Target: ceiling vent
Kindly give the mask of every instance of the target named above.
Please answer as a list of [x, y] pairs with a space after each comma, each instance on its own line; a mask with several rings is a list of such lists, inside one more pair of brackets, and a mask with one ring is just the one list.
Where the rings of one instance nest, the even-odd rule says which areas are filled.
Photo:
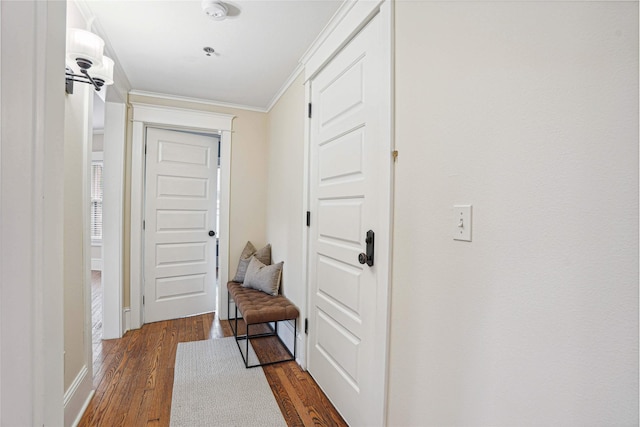
[[203, 12], [212, 19], [220, 21], [225, 19], [227, 16], [227, 7], [221, 2], [213, 0], [203, 0], [201, 4]]

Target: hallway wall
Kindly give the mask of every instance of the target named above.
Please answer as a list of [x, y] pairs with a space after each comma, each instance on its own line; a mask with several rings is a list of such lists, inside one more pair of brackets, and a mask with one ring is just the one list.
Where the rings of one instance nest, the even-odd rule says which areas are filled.
[[65, 391], [67, 390], [85, 364], [86, 359], [84, 342], [86, 333], [85, 312], [87, 299], [85, 282], [86, 270], [90, 267], [84, 263], [85, 251], [84, 245], [87, 237], [84, 232], [84, 188], [83, 163], [85, 159], [84, 147], [88, 142], [88, 120], [89, 86], [85, 85], [73, 89], [75, 94], [65, 97], [65, 156], [64, 175], [65, 179], [64, 198], [65, 213], [64, 218], [64, 276], [65, 292], [64, 296], [65, 340]]
[[[388, 425], [488, 425], [497, 426], [532, 425], [638, 425], [638, 2], [396, 2], [396, 141], [399, 154], [396, 170], [391, 352]], [[453, 241], [453, 204], [473, 204], [473, 242]]]
[[303, 308], [306, 304], [305, 279], [303, 275], [302, 266], [304, 256], [302, 247], [304, 214], [303, 205], [304, 143], [304, 83], [302, 73], [293, 83], [269, 112], [267, 124], [269, 145], [268, 150], [267, 223], [267, 241], [272, 244], [272, 255], [274, 262], [284, 261], [282, 284], [283, 293], [297, 305]]
[[[64, 345], [65, 357], [64, 390], [73, 394], [72, 385], [83, 378], [88, 379], [88, 387], [91, 388], [90, 356], [91, 326], [89, 297], [88, 293], [90, 240], [88, 224], [84, 221], [89, 218], [89, 183], [84, 181], [91, 178], [88, 172], [91, 148], [93, 99], [93, 89], [88, 85], [75, 83], [74, 93], [65, 95], [64, 164]], [[85, 28], [86, 24], [75, 3], [69, 2], [67, 6], [67, 28]]]
[[66, 3], [62, 2], [25, 1], [0, 1], [0, 239], [0, 426], [26, 425], [57, 426], [63, 424], [63, 243], [63, 202], [64, 98], [62, 80], [62, 70], [64, 66], [65, 26]]

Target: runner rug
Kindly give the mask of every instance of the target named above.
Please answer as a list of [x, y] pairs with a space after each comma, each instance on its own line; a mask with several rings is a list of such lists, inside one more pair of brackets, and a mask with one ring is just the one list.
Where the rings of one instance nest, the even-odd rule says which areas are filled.
[[175, 427], [218, 426], [287, 426], [262, 369], [258, 368], [246, 369], [233, 337], [217, 339], [180, 343], [177, 349], [171, 410], [170, 426]]

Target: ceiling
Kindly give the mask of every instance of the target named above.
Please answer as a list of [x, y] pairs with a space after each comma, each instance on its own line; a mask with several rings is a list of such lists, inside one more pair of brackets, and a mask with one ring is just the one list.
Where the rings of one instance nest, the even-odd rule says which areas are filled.
[[[124, 72], [133, 90], [208, 100], [266, 110], [295, 70], [301, 57], [327, 24], [342, 2], [334, 0], [236, 0], [226, 3], [230, 14], [224, 21], [214, 21], [203, 13], [200, 0], [151, 1], [147, 0], [84, 0], [85, 9], [94, 20], [93, 25], [104, 35], [111, 54]], [[203, 48], [209, 46], [216, 51], [208, 57]]]

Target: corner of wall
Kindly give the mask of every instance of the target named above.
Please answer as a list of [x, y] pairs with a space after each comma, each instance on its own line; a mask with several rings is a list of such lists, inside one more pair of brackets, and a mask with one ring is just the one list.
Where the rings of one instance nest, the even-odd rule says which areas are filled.
[[77, 426], [92, 398], [94, 394], [92, 386], [92, 374], [86, 365], [84, 365], [72, 383], [64, 394], [64, 423], [65, 427], [73, 426]]

